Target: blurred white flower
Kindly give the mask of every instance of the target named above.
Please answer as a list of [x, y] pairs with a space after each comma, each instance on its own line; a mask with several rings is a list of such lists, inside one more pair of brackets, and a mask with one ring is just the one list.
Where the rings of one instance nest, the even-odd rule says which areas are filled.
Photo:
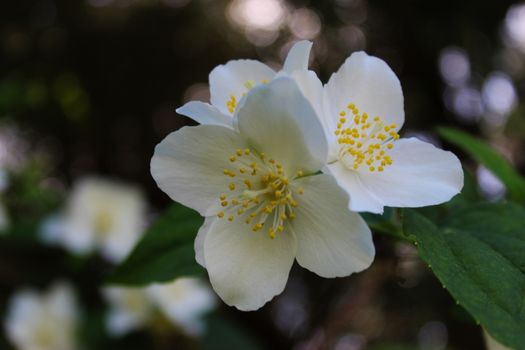
[[155, 284], [147, 288], [147, 292], [152, 301], [159, 309], [174, 325], [179, 326], [189, 335], [200, 335], [204, 330], [204, 324], [202, 316], [213, 309], [216, 305], [216, 297], [207, 285], [201, 280], [197, 278], [180, 278], [172, 282], [165, 284]]
[[143, 288], [132, 288], [110, 287], [102, 289], [102, 293], [109, 306], [109, 312], [106, 319], [106, 327], [109, 333], [114, 336], [120, 336], [131, 331], [139, 329], [145, 326], [153, 320], [157, 308], [172, 324], [181, 328], [189, 335], [200, 335], [204, 329], [203, 315], [213, 309], [216, 304], [216, 297], [208, 286], [199, 278], [179, 278], [172, 282], [164, 284], [156, 284]]
[[46, 293], [40, 294], [32, 290], [26, 290], [16, 293], [9, 303], [5, 324], [6, 334], [9, 340], [20, 350], [71, 350], [78, 349], [76, 338], [79, 314], [77, 307], [73, 290], [68, 284], [61, 283], [55, 285]]
[[277, 73], [267, 65], [255, 60], [233, 60], [228, 62], [213, 69], [209, 76], [210, 94], [211, 105], [207, 103], [199, 101], [190, 101], [183, 106], [177, 109], [177, 113], [184, 115], [192, 119], [201, 124], [208, 124], [232, 127], [233, 115], [242, 98], [249, 90], [258, 85], [267, 83], [276, 77], [286, 74], [294, 76], [296, 71], [306, 70], [307, 68], [312, 43], [307, 41], [299, 41], [290, 50], [284, 64], [282, 72]]
[[144, 227], [146, 205], [144, 197], [138, 189], [119, 183], [101, 179], [87, 178], [78, 182], [73, 189], [64, 214], [58, 217], [51, 218], [44, 226], [42, 232], [44, 239], [50, 242], [57, 242], [63, 245], [68, 249], [76, 253], [86, 253], [96, 249], [100, 250], [101, 254], [110, 261], [117, 262], [123, 259], [130, 251], [140, 237]]
[[370, 230], [359, 215], [348, 210], [348, 196], [329, 175], [319, 173], [326, 161], [327, 145], [323, 129], [316, 114], [293, 79], [284, 76], [251, 89], [236, 110], [232, 126], [204, 125], [183, 128], [167, 136], [156, 148], [151, 163], [151, 172], [159, 187], [174, 200], [196, 210], [206, 218], [195, 240], [196, 260], [207, 268], [213, 288], [227, 304], [243, 310], [255, 310], [284, 290], [290, 269], [295, 259], [302, 266], [324, 277], [339, 277], [363, 270], [371, 264], [375, 253]]
[[103, 298], [109, 303], [109, 312], [106, 318], [106, 328], [109, 334], [116, 336], [120, 336], [132, 331], [139, 329], [148, 323], [152, 317], [154, 308], [144, 288], [107, 287], [102, 289]]

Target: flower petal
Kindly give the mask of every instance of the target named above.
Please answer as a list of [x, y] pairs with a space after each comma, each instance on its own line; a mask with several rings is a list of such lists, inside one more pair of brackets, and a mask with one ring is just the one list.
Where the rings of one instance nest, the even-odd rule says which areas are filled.
[[400, 207], [419, 207], [439, 204], [447, 201], [460, 192], [463, 186], [463, 171], [459, 160], [453, 153], [439, 149], [429, 143], [413, 138], [408, 138], [396, 141], [390, 153], [393, 163], [380, 173], [371, 173], [364, 170], [359, 173], [362, 183], [376, 198], [380, 199], [385, 206]]
[[199, 101], [190, 101], [175, 111], [180, 114], [188, 117], [201, 124], [208, 124], [215, 125], [226, 126], [231, 128], [232, 124], [232, 119], [230, 115], [226, 115], [222, 113], [215, 107], [207, 103]]
[[151, 161], [151, 173], [158, 186], [174, 200], [197, 211], [204, 216], [208, 208], [217, 201], [220, 193], [228, 189], [229, 178], [222, 173], [229, 163], [229, 157], [239, 148], [245, 148], [246, 144], [242, 141], [237, 133], [230, 129], [224, 127], [212, 125], [201, 125], [192, 127], [184, 127], [170, 134], [160, 143], [156, 146], [154, 155]]
[[284, 71], [290, 74], [296, 70], [306, 70], [308, 66], [309, 56], [313, 43], [307, 40], [303, 40], [298, 42], [293, 45], [288, 54], [284, 63], [283, 70]]
[[264, 152], [269, 157], [275, 157], [277, 161], [281, 162], [286, 173], [293, 174], [300, 169], [307, 173], [320, 170], [327, 157], [327, 143], [322, 126], [312, 107], [302, 94], [294, 80], [288, 77], [280, 77], [266, 85], [261, 85], [253, 89], [243, 100], [239, 106], [234, 122], [238, 127], [243, 138], [260, 152]]
[[295, 237], [289, 232], [277, 235], [275, 239], [270, 239], [266, 232], [251, 232], [250, 227], [241, 220], [230, 222], [226, 220], [214, 220], [205, 240], [204, 247], [205, 259], [212, 286], [224, 302], [241, 310], [245, 311], [258, 309], [276, 295], [282, 292], [286, 284], [290, 270], [294, 260], [296, 249]]
[[333, 74], [325, 87], [325, 99], [326, 113], [333, 118], [332, 131], [335, 130], [335, 126], [339, 117], [339, 112], [346, 109], [348, 103], [353, 103], [361, 112], [365, 112], [371, 117], [380, 116], [386, 124], [396, 123], [398, 130], [404, 121], [403, 95], [399, 79], [387, 64], [382, 60], [376, 57], [370, 56], [363, 52], [358, 52], [351, 55], [344, 63], [337, 72]]
[[224, 114], [229, 115], [234, 114], [227, 108], [227, 103], [233, 95], [238, 103], [242, 97], [250, 88], [251, 84], [257, 85], [265, 81], [271, 81], [275, 75], [274, 71], [266, 65], [256, 60], [234, 60], [228, 62], [224, 65], [220, 65], [213, 69], [209, 76], [211, 104]]
[[297, 83], [302, 93], [310, 103], [314, 109], [323, 127], [328, 142], [329, 152], [334, 155], [328, 157], [332, 159], [337, 157], [336, 156], [339, 146], [336, 141], [336, 138], [333, 131], [332, 124], [333, 120], [324, 112], [323, 89], [323, 85], [317, 76], [315, 72], [307, 70], [297, 70], [291, 74], [291, 75]]
[[203, 267], [206, 267], [204, 257], [204, 242], [207, 235], [212, 224], [215, 219], [214, 217], [206, 217], [204, 223], [199, 229], [194, 242], [195, 256], [196, 261]]
[[348, 195], [337, 185], [332, 176], [324, 174], [300, 178], [293, 183], [304, 188], [304, 194], [295, 197], [299, 205], [294, 210], [296, 218], [289, 223], [297, 238], [297, 260], [300, 265], [323, 277], [342, 277], [369, 267], [374, 258], [375, 250], [370, 230], [363, 219], [357, 214], [348, 210]]
[[383, 213], [384, 203], [378, 198], [363, 185], [358, 173], [352, 170], [346, 169], [340, 161], [327, 165], [323, 171], [333, 176], [341, 188], [350, 196], [349, 209], [358, 212], [362, 212]]

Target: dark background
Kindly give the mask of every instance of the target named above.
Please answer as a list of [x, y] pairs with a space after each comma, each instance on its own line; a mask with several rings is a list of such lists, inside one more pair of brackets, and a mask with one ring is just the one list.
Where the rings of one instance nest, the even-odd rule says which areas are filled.
[[[192, 121], [174, 113], [175, 109], [189, 99], [206, 99], [207, 77], [212, 68], [231, 59], [255, 58], [278, 68], [293, 40], [301, 39], [291, 28], [291, 16], [283, 21], [280, 28], [250, 36], [227, 16], [231, 1], [199, 0], [97, 0], [83, 1], [63, 0], [17, 1], [0, 2], [0, 122], [23, 136], [26, 142], [18, 151], [30, 154], [43, 154], [47, 160], [46, 176], [54, 191], [62, 194], [82, 175], [98, 174], [137, 184], [146, 192], [153, 210], [161, 210], [169, 204], [169, 198], [155, 186], [149, 171], [149, 163], [155, 145], [169, 133]], [[425, 137], [435, 137], [434, 126], [452, 125], [483, 136], [512, 159], [523, 170], [525, 129], [520, 99], [524, 86], [520, 67], [525, 61], [520, 50], [505, 35], [505, 15], [514, 1], [433, 1], [394, 1], [330, 0], [282, 2], [290, 16], [297, 9], [306, 8], [320, 20], [320, 30], [314, 41], [312, 67], [324, 82], [353, 51], [364, 50], [385, 60], [399, 76], [405, 94], [406, 122], [404, 133], [419, 133]], [[443, 349], [442, 344], [451, 349], [482, 349], [483, 345], [481, 330], [462, 308], [456, 305], [409, 246], [376, 235], [378, 258], [370, 270], [347, 279], [326, 280], [295, 267], [285, 293], [256, 313], [241, 313], [223, 306], [220, 313], [238, 322], [265, 348], [333, 349]], [[498, 115], [497, 124], [485, 102], [468, 95], [463, 110], [446, 99], [462, 102], [458, 92], [466, 86], [479, 92], [492, 71], [504, 72], [514, 87], [518, 98], [510, 111]], [[438, 61], [443, 50], [454, 46], [468, 57], [472, 73], [463, 86], [448, 86], [440, 74]], [[9, 252], [11, 261], [25, 260], [25, 264], [44, 262], [43, 271], [60, 270], [63, 252], [34, 249]], [[147, 348], [149, 336], [141, 333], [120, 341], [100, 341], [96, 348]], [[104, 276], [108, 268], [96, 262], [87, 264], [74, 277], [80, 285], [89, 285], [90, 276]], [[12, 282], [4, 282], [4, 297], [23, 283], [44, 283], [44, 271], [40, 278], [17, 276]], [[261, 43], [256, 35], [274, 36], [272, 42]], [[178, 340], [157, 345], [169, 350]], [[90, 301], [94, 292], [84, 291]]]

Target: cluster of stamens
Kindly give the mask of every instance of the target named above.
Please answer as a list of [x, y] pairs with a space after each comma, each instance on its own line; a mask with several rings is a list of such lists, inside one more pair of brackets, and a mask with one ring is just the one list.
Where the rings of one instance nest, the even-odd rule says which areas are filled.
[[357, 170], [365, 163], [371, 173], [375, 171], [382, 172], [386, 166], [390, 166], [393, 162], [392, 158], [386, 153], [393, 148], [394, 141], [399, 139], [395, 124], [386, 125], [380, 117], [376, 116], [370, 122], [366, 113], [360, 113], [354, 104], [350, 103], [345, 110], [340, 111], [338, 123], [335, 132], [338, 142], [341, 146], [338, 157], [343, 164], [349, 168]]
[[[233, 114], [234, 113], [238, 103], [237, 98], [235, 95], [231, 94], [229, 100], [226, 101], [226, 106], [229, 112]], [[256, 85], [256, 82], [253, 80], [249, 80], [244, 83], [244, 87], [246, 88], [246, 91], [248, 91]], [[269, 82], [266, 79], [261, 81], [261, 83], [266, 84]], [[245, 92], [244, 92], [241, 97], [244, 96]]]
[[[220, 195], [220, 205], [225, 209], [217, 214], [218, 217], [233, 221], [237, 218], [242, 219], [244, 223], [251, 226], [252, 231], [257, 232], [267, 226], [269, 238], [275, 238], [277, 232], [284, 232], [286, 221], [295, 218], [294, 209], [298, 204], [294, 198], [291, 187], [281, 164], [273, 159], [267, 159], [264, 154], [254, 152], [249, 149], [237, 149], [235, 154], [229, 157], [231, 167], [224, 169], [223, 174], [232, 179], [228, 186], [229, 191]], [[296, 193], [304, 194], [303, 188], [297, 188]], [[302, 171], [298, 171], [296, 177], [303, 176]]]

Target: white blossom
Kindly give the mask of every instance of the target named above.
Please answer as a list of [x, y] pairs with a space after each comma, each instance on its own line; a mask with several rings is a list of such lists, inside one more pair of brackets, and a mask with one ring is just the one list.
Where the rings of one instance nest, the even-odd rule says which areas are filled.
[[31, 290], [24, 290], [16, 293], [9, 303], [5, 323], [6, 335], [10, 342], [20, 350], [71, 350], [78, 349], [76, 334], [79, 315], [73, 291], [69, 285], [62, 283], [54, 285], [47, 293], [41, 293]]
[[107, 259], [113, 262], [120, 262], [130, 251], [142, 234], [144, 227], [146, 204], [142, 193], [136, 188], [116, 182], [95, 178], [86, 178], [79, 181], [73, 189], [63, 214], [49, 219], [45, 224], [42, 232], [45, 240], [60, 243], [73, 252], [82, 254], [97, 250]]
[[[348, 210], [348, 195], [337, 185], [332, 176], [319, 173], [326, 161], [328, 147], [322, 126], [315, 112], [302, 94], [292, 78], [281, 77], [252, 88], [235, 109], [232, 126], [204, 125], [183, 128], [167, 136], [156, 148], [151, 164], [152, 174], [159, 187], [174, 200], [196, 210], [206, 218], [195, 240], [196, 257], [198, 262], [207, 268], [214, 289], [226, 303], [242, 310], [253, 310], [260, 307], [284, 289], [294, 258], [302, 266], [324, 277], [347, 276], [368, 267], [374, 258], [374, 250], [370, 230], [360, 216]], [[206, 116], [212, 119], [215, 113], [211, 112]]]

